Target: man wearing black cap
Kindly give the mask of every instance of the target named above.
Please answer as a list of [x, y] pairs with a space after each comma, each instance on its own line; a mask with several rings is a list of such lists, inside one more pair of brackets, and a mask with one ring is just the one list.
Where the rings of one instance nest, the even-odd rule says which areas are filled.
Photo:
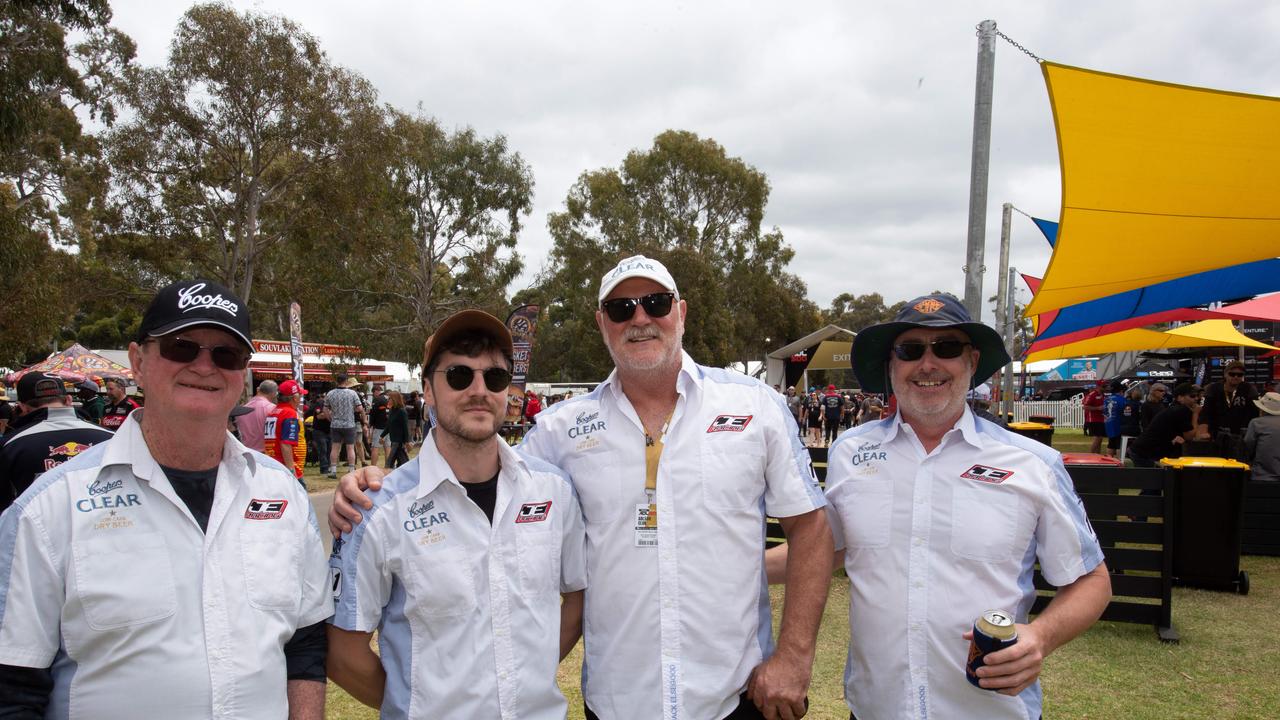
[[[892, 418], [846, 431], [829, 450], [826, 494], [831, 507], [837, 566], [844, 566], [850, 581], [850, 645], [846, 673], [846, 701], [856, 718], [1039, 718], [1042, 702], [1037, 680], [1044, 657], [1094, 623], [1110, 599], [1110, 583], [1100, 549], [1057, 451], [975, 417], [966, 404], [966, 393], [1010, 359], [996, 331], [972, 320], [956, 297], [937, 293], [912, 300], [893, 321], [869, 327], [855, 337], [851, 363], [864, 391], [895, 393], [898, 411]], [[978, 690], [965, 679], [970, 630], [976, 618], [992, 608], [1010, 611], [1017, 621], [1017, 645], [986, 655]], [[1029, 624], [1027, 614], [1035, 598], [1030, 575], [1037, 560], [1045, 577], [1060, 589], [1050, 606]], [[771, 579], [785, 567], [785, 551], [780, 548], [769, 558]]]
[[306, 493], [279, 464], [243, 446], [226, 432], [227, 419], [240, 394], [250, 353], [250, 326], [246, 305], [226, 288], [207, 281], [183, 281], [165, 287], [153, 299], [127, 352], [135, 377], [148, 396], [146, 407], [130, 414], [113, 437], [44, 474], [0, 518], [0, 638], [0, 716], [220, 718], [322, 718], [324, 702], [325, 620], [332, 612], [323, 547]]
[[0, 449], [0, 511], [6, 509], [38, 476], [111, 437], [112, 433], [80, 419], [72, 408], [63, 382], [58, 376], [37, 372], [29, 372], [17, 382], [17, 394], [24, 413], [15, 421], [11, 433]]

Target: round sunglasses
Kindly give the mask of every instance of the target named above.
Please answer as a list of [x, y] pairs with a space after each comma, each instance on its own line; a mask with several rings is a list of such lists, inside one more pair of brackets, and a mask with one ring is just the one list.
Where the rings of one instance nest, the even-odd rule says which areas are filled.
[[[436, 370], [435, 372], [444, 374], [448, 386], [456, 391], [462, 391], [468, 389], [472, 384], [477, 370], [466, 365], [454, 365], [442, 370]], [[480, 372], [483, 378], [484, 384], [488, 391], [496, 393], [505, 390], [510, 384], [512, 380], [512, 373], [503, 367], [491, 367]]]
[[934, 356], [940, 359], [953, 359], [959, 357], [967, 346], [971, 346], [970, 342], [954, 339], [939, 339], [928, 343], [920, 341], [907, 341], [894, 345], [892, 349], [895, 356], [901, 361], [916, 361], [922, 358], [927, 347], [931, 349]]
[[164, 336], [147, 340], [156, 342], [160, 356], [172, 362], [185, 364], [195, 361], [202, 350], [208, 350], [213, 364], [222, 370], [241, 371], [247, 367], [252, 353], [241, 345], [225, 345], [205, 346], [193, 341], [180, 337]]
[[622, 323], [630, 320], [634, 317], [637, 307], [643, 307], [647, 315], [653, 318], [659, 318], [667, 316], [671, 311], [675, 297], [673, 292], [660, 292], [633, 298], [615, 298], [603, 301], [601, 306], [611, 321], [615, 323]]

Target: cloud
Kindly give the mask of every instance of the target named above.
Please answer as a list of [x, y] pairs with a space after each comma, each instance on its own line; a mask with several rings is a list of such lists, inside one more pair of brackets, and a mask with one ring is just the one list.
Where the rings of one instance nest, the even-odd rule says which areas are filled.
[[[764, 225], [779, 227], [797, 252], [792, 269], [807, 282], [811, 299], [825, 307], [838, 292], [880, 292], [889, 303], [935, 289], [963, 293], [978, 21], [994, 17], [1001, 30], [1036, 54], [1063, 63], [1182, 83], [1280, 95], [1280, 5], [1232, 0], [1210, 4], [1190, 2], [961, 3], [911, 2], [875, 4], [836, 2], [794, 4], [720, 1], [407, 3], [384, 0], [354, 4], [264, 0], [234, 6], [287, 15], [319, 38], [331, 58], [369, 78], [386, 102], [407, 110], [419, 105], [449, 127], [473, 126], [483, 134], [503, 133], [534, 169], [536, 206], [519, 243], [528, 269], [517, 285], [530, 281], [551, 248], [545, 216], [559, 209], [571, 184], [586, 170], [618, 165], [629, 150], [649, 147], [655, 135], [671, 127], [718, 140], [728, 152], [767, 173], [773, 190]], [[984, 295], [995, 294], [1001, 207], [1007, 201], [1030, 213], [1056, 220], [1060, 199], [1057, 150], [1047, 95], [1037, 63], [1009, 43], [997, 42]], [[114, 1], [116, 25], [136, 39], [143, 62], [162, 63], [181, 8], [137, 0]], [[1049, 259], [1047, 246], [1025, 217], [1014, 215], [1012, 260], [1019, 270], [1040, 275]]]

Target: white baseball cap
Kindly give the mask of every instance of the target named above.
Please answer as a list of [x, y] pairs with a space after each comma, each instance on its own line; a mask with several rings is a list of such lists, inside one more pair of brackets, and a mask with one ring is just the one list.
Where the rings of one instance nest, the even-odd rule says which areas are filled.
[[982, 383], [968, 392], [967, 399], [988, 402], [991, 400], [992, 392], [990, 385], [986, 383]]
[[641, 255], [635, 255], [621, 261], [611, 270], [603, 276], [600, 286], [598, 302], [602, 302], [617, 285], [627, 279], [637, 277], [650, 279], [679, 296], [675, 281], [665, 266], [660, 262]]

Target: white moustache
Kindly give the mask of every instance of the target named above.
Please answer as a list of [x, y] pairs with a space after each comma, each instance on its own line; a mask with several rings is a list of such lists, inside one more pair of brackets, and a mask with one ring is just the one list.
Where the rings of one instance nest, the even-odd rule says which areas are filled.
[[659, 333], [654, 329], [634, 328], [629, 328], [624, 335], [624, 339], [629, 341], [632, 340], [655, 339], [660, 337]]

